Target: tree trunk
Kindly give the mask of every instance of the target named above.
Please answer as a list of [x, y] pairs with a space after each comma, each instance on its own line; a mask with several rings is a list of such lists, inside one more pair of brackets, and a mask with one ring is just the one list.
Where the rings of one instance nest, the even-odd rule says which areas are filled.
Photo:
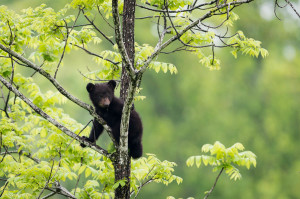
[[[123, 33], [123, 37], [125, 48], [131, 63], [134, 63], [135, 52], [134, 43], [135, 42], [134, 37], [134, 32], [135, 12], [135, 4], [136, 0], [126, 0], [125, 2], [124, 0], [123, 17], [123, 29], [122, 27]], [[125, 101], [126, 98], [128, 93], [127, 92], [129, 85], [130, 78], [125, 68], [125, 67], [124, 63], [122, 67], [121, 84], [120, 97]]]
[[[128, 149], [126, 154], [119, 149], [122, 147], [120, 141], [120, 146], [117, 152], [117, 156], [114, 162], [115, 178], [115, 183], [119, 180], [126, 179], [126, 183], [124, 187], [120, 186], [115, 190], [115, 198], [120, 199], [130, 199], [130, 174], [131, 160], [128, 154]], [[135, 10], [135, 0], [124, 0], [123, 17], [123, 40], [127, 54], [129, 58], [131, 63], [134, 63], [135, 52], [134, 43], [134, 32]], [[131, 80], [126, 69], [124, 61], [122, 67], [121, 82], [120, 97], [125, 101], [127, 97], [128, 93], [128, 89], [131, 83]], [[128, 128], [124, 130], [128, 130]], [[121, 130], [122, 132], [122, 127]], [[127, 142], [128, 144], [128, 139]]]

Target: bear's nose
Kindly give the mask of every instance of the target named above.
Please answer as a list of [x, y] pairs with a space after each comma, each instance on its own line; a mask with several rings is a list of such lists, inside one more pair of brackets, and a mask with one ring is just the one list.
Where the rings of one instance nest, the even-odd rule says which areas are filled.
[[110, 100], [107, 98], [103, 98], [102, 100], [101, 98], [100, 105], [101, 107], [106, 108], [110, 105]]

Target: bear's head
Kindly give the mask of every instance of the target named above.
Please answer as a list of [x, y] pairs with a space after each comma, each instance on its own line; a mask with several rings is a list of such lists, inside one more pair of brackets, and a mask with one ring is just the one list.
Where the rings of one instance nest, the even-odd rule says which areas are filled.
[[91, 83], [88, 83], [86, 88], [89, 93], [90, 98], [92, 102], [95, 107], [103, 108], [107, 108], [110, 104], [111, 103], [114, 96], [114, 90], [116, 86], [116, 82], [113, 80], [111, 80], [107, 83], [99, 83], [95, 84]]

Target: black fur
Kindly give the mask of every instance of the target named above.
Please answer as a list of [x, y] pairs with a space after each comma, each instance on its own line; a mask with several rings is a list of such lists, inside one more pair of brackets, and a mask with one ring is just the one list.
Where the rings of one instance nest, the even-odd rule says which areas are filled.
[[[124, 102], [120, 99], [114, 96], [114, 90], [116, 86], [116, 82], [112, 80], [107, 83], [101, 83], [95, 84], [89, 83], [86, 88], [89, 93], [90, 98], [92, 102], [96, 109], [97, 114], [105, 120], [112, 130], [112, 133], [116, 141], [119, 142], [120, 134], [120, 125], [123, 106]], [[129, 133], [128, 137], [129, 155], [133, 158], [138, 158], [142, 156], [143, 149], [142, 144], [142, 138], [143, 128], [141, 120], [138, 113], [132, 107], [131, 111], [129, 125]], [[84, 136], [85, 139], [91, 142], [95, 142], [103, 132], [103, 126], [94, 120], [92, 129], [88, 138]], [[86, 145], [81, 144], [82, 148]]]

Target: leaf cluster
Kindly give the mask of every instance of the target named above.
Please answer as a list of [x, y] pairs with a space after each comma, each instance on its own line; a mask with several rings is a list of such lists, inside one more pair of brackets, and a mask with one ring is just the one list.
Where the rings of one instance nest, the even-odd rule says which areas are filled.
[[213, 144], [205, 144], [202, 148], [203, 153], [210, 153], [210, 155], [204, 155], [192, 156], [188, 158], [186, 162], [187, 166], [193, 166], [194, 164], [199, 168], [202, 163], [206, 166], [209, 165], [213, 166], [213, 171], [219, 170], [223, 168], [230, 178], [236, 180], [241, 178], [241, 175], [239, 171], [235, 166], [243, 166], [250, 170], [251, 165], [256, 166], [256, 156], [253, 152], [249, 151], [244, 151], [244, 146], [240, 143], [236, 143], [227, 149], [223, 144], [218, 141]]

